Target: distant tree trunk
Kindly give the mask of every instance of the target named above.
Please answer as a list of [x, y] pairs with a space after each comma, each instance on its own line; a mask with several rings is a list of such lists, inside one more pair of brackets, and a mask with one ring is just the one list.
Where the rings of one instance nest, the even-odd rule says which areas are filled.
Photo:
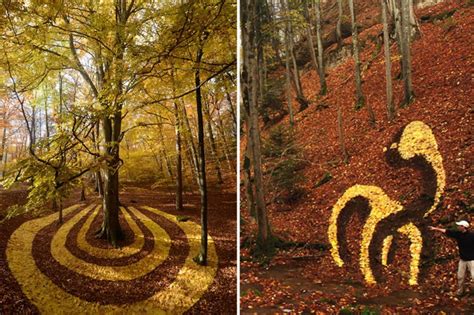
[[233, 124], [235, 132], [237, 132], [237, 116], [236, 116], [234, 107], [230, 93], [227, 90], [227, 86], [226, 88], [226, 93], [225, 91], [227, 102], [228, 100], [229, 106], [229, 111], [231, 114], [233, 120]]
[[312, 37], [311, 25], [311, 21], [308, 8], [307, 0], [303, 0], [303, 11], [306, 22], [307, 23], [306, 28], [306, 32], [308, 47], [314, 67], [314, 68], [319, 74], [319, 67], [314, 45]]
[[225, 156], [228, 163], [228, 166], [230, 171], [235, 173], [236, 171], [236, 167], [234, 162], [233, 162], [231, 150], [228, 143], [227, 136], [227, 135], [224, 128], [221, 116], [220, 108], [217, 108], [217, 116], [218, 122], [216, 126], [219, 133], [222, 138], [224, 151]]
[[206, 117], [208, 134], [210, 144], [211, 152], [215, 160], [215, 164], [214, 166], [216, 171], [218, 182], [218, 184], [222, 184], [223, 182], [222, 174], [221, 169], [220, 162], [214, 137], [214, 133], [212, 127], [212, 122], [211, 115], [209, 107], [209, 102], [205, 99], [203, 103], [204, 105], [204, 113]]
[[345, 142], [345, 135], [344, 131], [343, 122], [342, 109], [340, 105], [339, 104], [337, 116], [338, 134], [340, 144], [341, 152], [343, 157], [343, 161], [346, 165], [347, 164], [349, 160], [349, 156], [346, 149]]
[[[292, 103], [291, 86], [291, 81], [290, 58], [290, 42], [289, 35], [290, 37], [288, 26], [288, 22], [286, 23], [285, 32], [285, 59], [286, 73], [287, 89], [286, 87], [287, 102], [289, 114], [290, 125], [293, 126], [294, 124], [294, 120]], [[281, 5], [282, 9], [284, 9], [286, 13], [287, 12], [284, 0], [280, 0]], [[304, 107], [300, 107], [300, 110], [304, 110], [306, 107], [302, 106]]]
[[387, 116], [389, 121], [393, 121], [395, 113], [395, 108], [393, 103], [393, 99], [391, 69], [390, 41], [388, 25], [387, 10], [387, 0], [381, 0], [382, 8], [383, 31], [384, 45], [385, 64], [386, 76], [386, 84]]
[[343, 6], [342, 1], [344, 0], [337, 0], [338, 10], [338, 16], [336, 28], [336, 39], [338, 44], [338, 48], [341, 48], [343, 43], [342, 39], [342, 35], [341, 28], [342, 24]]
[[45, 103], [44, 112], [44, 117], [46, 129], [46, 139], [49, 139], [50, 133], [49, 121], [48, 108], [48, 103]]
[[414, 38], [420, 37], [421, 34], [419, 24], [414, 11], [414, 0], [410, 0], [408, 1], [409, 7], [409, 22], [411, 26], [410, 35], [411, 40], [416, 39]]
[[178, 103], [174, 101], [175, 119], [175, 125], [176, 147], [176, 167], [177, 171], [176, 182], [176, 210], [183, 210], [183, 183], [182, 160], [181, 136], [180, 130], [181, 126], [179, 115]]
[[165, 148], [166, 143], [164, 139], [163, 130], [163, 121], [161, 117], [160, 115], [160, 117], [156, 117], [156, 121], [158, 126], [158, 135], [160, 143], [160, 144], [159, 148], [161, 157], [164, 159], [166, 167], [166, 173], [169, 179], [173, 180], [174, 176], [173, 175], [171, 163]]
[[62, 199], [61, 197], [57, 198], [59, 199], [58, 205], [59, 209], [59, 216], [58, 221], [59, 219], [59, 224], [62, 224], [63, 222], [63, 208]]
[[[101, 173], [100, 169], [95, 172], [95, 182], [96, 187], [95, 191], [97, 192], [100, 197], [103, 197], [103, 182]], [[97, 152], [100, 152], [99, 133], [100, 135], [100, 124], [98, 121], [95, 126], [95, 130], [92, 132], [92, 136], [95, 148]]]
[[[286, 69], [286, 76], [287, 86], [286, 90], [287, 98], [287, 104], [289, 113], [289, 117], [290, 125], [293, 126], [294, 124], [293, 105], [292, 105], [291, 84], [291, 75], [289, 61], [289, 55], [287, 54], [285, 59]], [[288, 54], [288, 47], [286, 44], [286, 51]]]
[[[177, 100], [175, 100], [173, 106], [174, 104], [175, 132], [175, 138], [176, 146], [175, 144], [176, 154], [176, 210], [180, 211], [183, 210], [183, 172], [182, 168], [183, 164], [182, 157], [182, 146], [181, 135], [182, 123], [180, 117], [180, 112], [179, 105]], [[171, 74], [172, 76], [173, 94], [173, 98], [177, 97], [176, 96], [175, 85], [175, 70], [173, 66]]]
[[316, 0], [315, 6], [316, 20], [316, 32], [318, 51], [318, 57], [320, 85], [320, 95], [325, 95], [327, 92], [327, 85], [325, 77], [324, 53], [324, 49], [322, 43], [322, 33], [321, 28], [322, 22], [321, 15], [320, 0]]
[[361, 74], [361, 65], [359, 53], [358, 30], [354, 8], [353, 0], [349, 0], [349, 5], [351, 17], [352, 27], [352, 34], [353, 50], [355, 66], [355, 73], [356, 95], [356, 100], [355, 109], [357, 110], [362, 108], [365, 104], [365, 99], [362, 91]]
[[[289, 5], [288, 0], [281, 0], [282, 7], [285, 7], [287, 15], [285, 21], [286, 19], [286, 32], [285, 41], [288, 42], [284, 45], [288, 45], [289, 56], [290, 56], [293, 68], [293, 77], [296, 94], [296, 97], [300, 106], [299, 110], [302, 111], [308, 107], [308, 101], [304, 95], [301, 83], [299, 70], [294, 52], [294, 43], [292, 26], [290, 13], [290, 9]], [[258, 48], [258, 50], [262, 49], [260, 44]]]
[[81, 190], [80, 201], [86, 201], [85, 188], [84, 182], [81, 179]]
[[31, 127], [31, 133], [30, 131], [31, 136], [30, 139], [32, 146], [36, 145], [37, 135], [37, 128], [36, 123], [37, 125], [36, 118], [36, 109], [33, 105], [32, 110], [32, 115], [31, 120], [32, 118]]
[[[272, 48], [273, 48], [278, 65], [281, 65], [282, 63], [279, 46], [280, 46], [280, 42], [276, 36], [272, 36], [271, 39]], [[266, 5], [268, 13], [269, 18], [270, 22], [275, 20], [275, 14], [273, 10], [273, 1], [264, 1], [265, 6]]]
[[402, 47], [402, 62], [404, 71], [402, 72], [402, 76], [404, 83], [404, 99], [401, 106], [403, 107], [409, 105], [413, 99], [414, 95], [412, 84], [411, 50], [410, 45], [411, 47], [411, 26], [409, 12], [409, 5], [404, 0], [400, 1], [401, 19], [401, 31], [402, 39], [401, 37]]
[[199, 186], [201, 198], [201, 247], [199, 255], [194, 259], [198, 264], [207, 265], [208, 243], [208, 204], [206, 172], [205, 147], [203, 111], [201, 91], [200, 69], [203, 53], [203, 43], [209, 34], [205, 33], [200, 35], [202, 36], [200, 45], [197, 52], [195, 77], [196, 99], [198, 122], [198, 132], [199, 154]]
[[182, 107], [184, 124], [186, 131], [185, 135], [187, 139], [188, 147], [190, 147], [191, 151], [191, 159], [194, 172], [196, 181], [199, 187], [199, 166], [198, 155], [195, 143], [194, 144], [194, 139], [193, 134], [184, 104], [183, 105]]
[[7, 151], [6, 153], [7, 145], [7, 110], [6, 105], [4, 102], [2, 120], [3, 125], [2, 132], [2, 139], [1, 152], [0, 161], [2, 161], [2, 163], [1, 176], [3, 178], [5, 174], [6, 168]]

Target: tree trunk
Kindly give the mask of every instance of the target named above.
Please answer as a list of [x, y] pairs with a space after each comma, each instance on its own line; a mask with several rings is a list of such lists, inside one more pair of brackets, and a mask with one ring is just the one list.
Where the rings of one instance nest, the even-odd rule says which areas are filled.
[[[308, 101], [304, 95], [301, 83], [299, 70], [294, 52], [294, 46], [293, 33], [290, 12], [289, 2], [284, 0], [282, 0], [282, 5], [285, 6], [286, 11], [287, 15], [286, 20], [286, 35], [287, 33], [286, 39], [288, 47], [289, 55], [291, 59], [293, 70], [293, 74], [294, 84], [296, 92], [296, 97], [300, 106], [299, 110], [302, 111], [308, 107]], [[257, 48], [257, 54], [262, 49], [262, 45], [260, 43]]]
[[[244, 158], [243, 169], [244, 176], [245, 194], [247, 202], [249, 213], [254, 219], [256, 216], [254, 194], [253, 181], [251, 173], [251, 148], [254, 144], [248, 143], [246, 145]], [[247, 137], [248, 141], [252, 141], [252, 137]]]
[[261, 147], [258, 114], [258, 70], [257, 49], [259, 49], [261, 35], [260, 30], [260, 4], [262, 3], [246, 0], [240, 2], [243, 7], [244, 12], [249, 15], [246, 20], [243, 14], [241, 17], [248, 28], [244, 28], [243, 33], [243, 42], [247, 41], [247, 46], [244, 52], [247, 56], [248, 68], [248, 84], [250, 96], [250, 101], [247, 105], [249, 116], [249, 123], [247, 135], [251, 137], [251, 141], [252, 145], [251, 150], [253, 166], [253, 171], [255, 183], [256, 211], [257, 224], [258, 228], [257, 235], [257, 250], [263, 254], [269, 253], [273, 248], [271, 232], [266, 210], [264, 187], [261, 160]]
[[63, 208], [62, 199], [63, 198], [59, 197], [58, 208], [59, 206], [59, 216], [58, 221], [59, 219], [59, 224], [62, 224], [63, 222]]
[[384, 45], [385, 66], [386, 74], [386, 86], [387, 116], [389, 121], [393, 121], [395, 113], [395, 108], [393, 102], [392, 77], [391, 76], [391, 65], [390, 44], [389, 31], [388, 27], [387, 8], [387, 0], [381, 0], [382, 8], [383, 31]]
[[[203, 111], [201, 91], [200, 68], [203, 52], [202, 42], [198, 49], [196, 61], [195, 81], [196, 93], [196, 99], [198, 122], [198, 133], [199, 155], [199, 187], [201, 198], [201, 247], [199, 255], [195, 259], [196, 262], [201, 265], [207, 265], [208, 243], [208, 204], [206, 172], [205, 147]], [[203, 34], [201, 35], [207, 37], [207, 35]]]
[[[290, 58], [290, 43], [289, 36], [288, 23], [286, 23], [285, 34], [285, 57], [286, 75], [287, 87], [286, 91], [287, 99], [287, 104], [288, 108], [290, 125], [293, 126], [294, 124], [294, 120], [292, 103], [291, 86], [291, 81]], [[285, 8], [285, 4], [284, 0], [280, 0], [281, 5], [282, 9], [286, 10]], [[300, 107], [300, 110], [303, 110], [305, 108]]]
[[107, 241], [115, 247], [117, 246], [117, 241], [123, 238], [123, 233], [118, 219], [120, 202], [119, 201], [119, 169], [120, 165], [119, 146], [119, 139], [121, 131], [121, 112], [116, 112], [113, 118], [104, 118], [102, 123], [105, 145], [106, 166], [102, 169], [103, 179], [103, 222], [101, 228], [96, 234], [97, 238], [107, 239]]
[[236, 167], [232, 157], [235, 154], [231, 153], [231, 149], [232, 150], [231, 146], [229, 146], [226, 133], [223, 124], [220, 111], [220, 107], [217, 110], [217, 116], [218, 122], [216, 126], [219, 133], [222, 138], [225, 156], [228, 163], [229, 170], [234, 173], [236, 173]]
[[[122, 162], [120, 158], [120, 142], [123, 136], [121, 132], [122, 122], [122, 111], [123, 103], [119, 101], [111, 103], [105, 103], [101, 104], [103, 108], [112, 109], [113, 116], [104, 117], [102, 120], [102, 126], [104, 138], [105, 155], [104, 153], [106, 167], [102, 169], [104, 176], [104, 186], [103, 207], [104, 219], [101, 230], [97, 233], [97, 237], [107, 239], [112, 246], [117, 247], [117, 241], [123, 238], [123, 233], [119, 221], [119, 208], [120, 204], [119, 197], [119, 169]], [[123, 95], [123, 74], [125, 70], [123, 62], [125, 51], [125, 29], [127, 18], [127, 12], [126, 1], [119, 1], [115, 2], [116, 20], [115, 44], [117, 48], [117, 52], [115, 58], [115, 70], [111, 79], [115, 81], [116, 91], [114, 97], [115, 100], [120, 100]]]
[[311, 21], [309, 13], [308, 8], [307, 0], [303, 0], [303, 11], [306, 22], [307, 23], [306, 28], [306, 32], [308, 47], [314, 67], [314, 68], [319, 74], [319, 67], [317, 58], [312, 37], [311, 25]]
[[156, 117], [158, 128], [160, 144], [159, 149], [160, 147], [160, 154], [164, 160], [165, 161], [166, 169], [166, 173], [168, 177], [172, 180], [173, 180], [173, 175], [171, 163], [165, 148], [165, 142], [163, 132], [163, 122], [161, 116], [160, 117]]
[[223, 184], [223, 180], [221, 171], [220, 162], [215, 141], [211, 123], [212, 121], [209, 107], [209, 103], [208, 100], [204, 100], [203, 105], [204, 103], [204, 112], [206, 117], [208, 134], [210, 144], [211, 152], [215, 160], [215, 168], [217, 176], [218, 182], [218, 184]]
[[410, 37], [411, 31], [411, 26], [409, 14], [409, 5], [404, 1], [400, 1], [401, 16], [401, 20], [402, 47], [402, 61], [404, 72], [403, 70], [404, 92], [404, 99], [401, 106], [403, 107], [409, 105], [412, 101], [414, 96], [412, 84], [411, 63], [411, 56], [410, 45], [411, 41]]
[[4, 104], [4, 110], [2, 119], [3, 125], [2, 139], [1, 154], [0, 161], [2, 161], [1, 175], [2, 179], [5, 175], [6, 170], [7, 148], [7, 111], [5, 103]]
[[327, 92], [327, 86], [325, 76], [324, 53], [324, 49], [322, 43], [321, 19], [321, 15], [320, 0], [316, 0], [315, 8], [316, 18], [316, 32], [318, 52], [318, 56], [319, 72], [318, 70], [320, 81], [320, 95], [325, 95]]
[[341, 152], [343, 157], [343, 162], [348, 165], [349, 157], [349, 156], [346, 149], [345, 142], [345, 137], [343, 123], [342, 110], [340, 105], [338, 108], [337, 119], [338, 131], [338, 135], [340, 143]]
[[343, 8], [342, 1], [344, 0], [337, 0], [338, 10], [338, 16], [336, 28], [336, 39], [338, 44], [338, 48], [341, 48], [343, 43], [342, 38], [342, 34], [341, 30], [342, 22]]
[[[182, 156], [182, 151], [181, 134], [182, 122], [181, 124], [179, 105], [176, 99], [174, 102], [175, 130], [176, 154], [176, 210], [180, 211], [183, 210], [183, 178], [182, 163], [183, 165]], [[176, 98], [175, 83], [175, 78], [174, 67], [172, 67], [172, 71], [173, 97]]]
[[355, 66], [355, 73], [356, 95], [356, 100], [355, 109], [358, 110], [365, 106], [365, 99], [362, 91], [361, 72], [361, 64], [359, 54], [358, 30], [354, 8], [353, 0], [349, 0], [349, 5], [351, 17], [352, 27], [352, 34], [353, 50]]
[[233, 124], [235, 132], [237, 132], [237, 118], [235, 112], [235, 111], [232, 100], [230, 93], [227, 90], [227, 86], [226, 88], [226, 92], [225, 92], [227, 100], [229, 104], [229, 112], [230, 112], [233, 119]]
[[411, 26], [410, 35], [410, 40], [420, 37], [421, 34], [419, 24], [414, 11], [414, 0], [410, 0], [408, 1], [409, 9], [409, 22]]
[[188, 146], [191, 150], [191, 159], [196, 181], [199, 187], [199, 166], [198, 155], [192, 131], [189, 120], [187, 116], [185, 105], [184, 106], [184, 103], [182, 107], [184, 124], [186, 131], [185, 135], [187, 139]]
[[175, 125], [176, 147], [176, 168], [177, 172], [176, 181], [176, 210], [183, 210], [183, 184], [182, 161], [181, 135], [180, 130], [181, 126], [179, 116], [179, 110], [177, 102], [174, 103], [175, 115]]

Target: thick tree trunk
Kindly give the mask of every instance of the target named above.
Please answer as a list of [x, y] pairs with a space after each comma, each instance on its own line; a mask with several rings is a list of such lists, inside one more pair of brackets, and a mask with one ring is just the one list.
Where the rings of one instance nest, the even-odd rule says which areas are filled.
[[355, 109], [357, 110], [362, 108], [365, 104], [365, 99], [362, 91], [361, 72], [361, 65], [359, 53], [358, 30], [354, 8], [353, 0], [349, 0], [349, 5], [351, 17], [352, 27], [352, 34], [353, 50], [355, 66], [355, 74], [356, 96], [356, 100]]
[[322, 33], [321, 28], [322, 22], [321, 15], [320, 0], [316, 0], [315, 8], [316, 18], [316, 35], [317, 39], [318, 57], [318, 62], [319, 68], [318, 66], [319, 72], [318, 70], [320, 81], [320, 95], [325, 95], [327, 92], [327, 85], [325, 77], [324, 53], [324, 48], [322, 44]]
[[381, 0], [382, 8], [383, 31], [384, 45], [385, 66], [386, 74], [386, 88], [387, 116], [389, 121], [393, 121], [395, 114], [395, 108], [393, 102], [393, 95], [391, 71], [391, 64], [390, 45], [390, 41], [388, 25], [387, 10], [387, 0]]
[[104, 170], [104, 185], [103, 208], [103, 212], [104, 216], [101, 230], [97, 233], [97, 237], [100, 238], [107, 239], [109, 243], [116, 247], [117, 245], [117, 241], [123, 238], [123, 233], [119, 221], [119, 178], [118, 171], [108, 168]]

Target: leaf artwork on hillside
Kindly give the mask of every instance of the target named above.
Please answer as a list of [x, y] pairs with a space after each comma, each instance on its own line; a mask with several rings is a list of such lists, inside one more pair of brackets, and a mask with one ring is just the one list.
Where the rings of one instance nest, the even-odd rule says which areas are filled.
[[346, 190], [333, 207], [328, 230], [328, 236], [331, 246], [331, 254], [336, 264], [341, 267], [344, 265], [344, 260], [347, 255], [347, 241], [345, 235], [346, 224], [352, 215], [356, 213], [365, 217], [365, 223], [363, 227], [359, 261], [360, 269], [367, 283], [374, 285], [377, 281], [374, 272], [379, 266], [375, 257], [381, 257], [382, 265], [388, 266], [388, 254], [395, 240], [397, 234], [409, 238], [411, 258], [408, 284], [413, 285], [418, 285], [419, 266], [421, 253], [423, 246], [423, 221], [438, 205], [445, 187], [446, 177], [440, 152], [434, 135], [430, 127], [421, 121], [414, 121], [405, 126], [395, 138], [388, 150], [384, 148], [388, 164], [397, 168], [404, 167], [410, 167], [418, 170], [422, 173], [423, 190], [418, 199], [406, 205], [402, 204], [386, 195], [380, 187], [364, 185], [355, 185]]
[[[209, 254], [207, 267], [193, 263], [193, 258], [200, 252], [200, 226], [192, 221], [184, 222], [177, 221], [175, 216], [151, 207], [122, 207], [121, 211], [131, 229], [135, 235], [131, 244], [123, 248], [99, 248], [90, 243], [86, 236], [94, 220], [101, 212], [101, 206], [92, 204], [86, 207], [82, 205], [75, 205], [64, 210], [66, 221], [64, 225], [57, 226], [57, 217], [54, 213], [44, 217], [27, 221], [14, 231], [9, 240], [6, 253], [9, 268], [25, 294], [41, 313], [56, 313], [58, 309], [79, 309], [84, 313], [143, 313], [156, 314], [183, 313], [194, 305], [208, 289], [213, 282], [217, 271], [218, 259], [214, 241], [209, 236]], [[125, 290], [129, 296], [118, 303], [113, 298]], [[79, 287], [86, 286], [89, 292], [83, 292], [70, 285], [71, 280]], [[137, 295], [132, 291], [145, 292], [145, 296]], [[180, 251], [186, 251], [187, 256], [180, 257]], [[95, 293], [101, 300], [93, 297]], [[172, 267], [177, 263], [177, 268]]]

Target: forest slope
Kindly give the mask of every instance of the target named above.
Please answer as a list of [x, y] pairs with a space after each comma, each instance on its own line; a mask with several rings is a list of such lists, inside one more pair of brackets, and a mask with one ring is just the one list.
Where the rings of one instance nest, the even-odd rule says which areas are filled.
[[[382, 188], [387, 195], [405, 205], [419, 198], [422, 189], [421, 174], [409, 168], [396, 169], [387, 165], [383, 149], [389, 147], [395, 134], [411, 121], [420, 120], [430, 126], [438, 143], [446, 174], [446, 186], [440, 206], [423, 221], [424, 229], [428, 225], [445, 225], [456, 219], [474, 220], [473, 203], [473, 171], [474, 159], [473, 132], [474, 62], [473, 58], [474, 8], [471, 1], [448, 1], [417, 11], [417, 17], [422, 17], [421, 37], [412, 43], [413, 80], [415, 99], [407, 108], [398, 108], [402, 98], [402, 81], [394, 79], [394, 97], [397, 110], [395, 122], [388, 122], [385, 104], [385, 68], [383, 50], [378, 49], [376, 39], [382, 28], [381, 24], [372, 25], [360, 34], [362, 43], [363, 91], [376, 116], [376, 127], [370, 125], [366, 107], [358, 111], [354, 111], [355, 89], [353, 78], [354, 63], [352, 57], [327, 71], [328, 94], [324, 97], [318, 97], [319, 85], [317, 73], [313, 70], [305, 71], [302, 76], [303, 88], [311, 103], [308, 109], [295, 115], [296, 140], [303, 149], [306, 166], [297, 176], [303, 176], [304, 195], [296, 204], [286, 205], [273, 203], [269, 207], [272, 228], [276, 235], [291, 241], [329, 244], [327, 230], [332, 207], [347, 189], [356, 184], [373, 185]], [[292, 304], [292, 296], [299, 295], [277, 281], [264, 281], [265, 276], [250, 262], [243, 262], [242, 282], [244, 286], [257, 282], [265, 286], [261, 294], [245, 293], [242, 301], [245, 308], [268, 304], [302, 310], [308, 307], [331, 311], [353, 303], [367, 304], [371, 297], [409, 288], [406, 279], [408, 271], [409, 243], [402, 240], [392, 263], [384, 272], [385, 282], [362, 290], [364, 299], [359, 299], [350, 291], [341, 292], [319, 291], [306, 288], [302, 303]], [[421, 294], [407, 305], [394, 306], [377, 299], [371, 302], [384, 305], [383, 310], [399, 311], [417, 306], [421, 310], [467, 310], [472, 302], [472, 296], [460, 301], [446, 292], [454, 292], [456, 284], [457, 249], [454, 242], [432, 232], [426, 237], [433, 240], [431, 257], [422, 257], [420, 286], [411, 289]], [[353, 217], [348, 223], [347, 236], [352, 262], [342, 268], [337, 267], [327, 250], [321, 255], [305, 249], [280, 253], [271, 264], [292, 264], [294, 256], [312, 256], [298, 271], [303, 273], [304, 278], [315, 283], [326, 283], [340, 278], [360, 284], [364, 282], [358, 266], [360, 231], [364, 223]], [[347, 165], [342, 162], [337, 129], [337, 110], [342, 107], [346, 146], [351, 159]], [[391, 45], [394, 77], [400, 72], [396, 45]], [[326, 172], [333, 177], [328, 183], [315, 187]], [[252, 224], [243, 224], [243, 238], [251, 233]], [[435, 19], [431, 17], [453, 11], [452, 16]], [[285, 118], [277, 124], [287, 126], [289, 117]]]

